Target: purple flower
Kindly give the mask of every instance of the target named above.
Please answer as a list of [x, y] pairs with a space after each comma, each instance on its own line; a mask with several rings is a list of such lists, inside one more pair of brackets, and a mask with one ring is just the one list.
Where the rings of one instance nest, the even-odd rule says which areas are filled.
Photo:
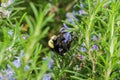
[[74, 25], [75, 25], [75, 21], [79, 21], [78, 20], [75, 16], [76, 12], [72, 12], [74, 13], [67, 13], [66, 16], [67, 17], [66, 21]]
[[44, 74], [43, 79], [44, 80], [51, 80], [51, 74], [49, 72], [48, 74]]
[[24, 51], [22, 50], [20, 50], [20, 57], [24, 57]]
[[80, 7], [83, 8], [84, 8], [84, 6], [81, 2]]
[[83, 10], [79, 10], [79, 14], [81, 15], [85, 13], [84, 12]]
[[79, 12], [79, 15], [88, 14], [87, 12], [81, 9], [82, 10], [77, 11]]
[[24, 71], [26, 71], [30, 69], [30, 68], [27, 64], [24, 68]]
[[66, 24], [62, 24], [65, 25], [60, 29], [60, 33], [63, 33], [64, 41], [65, 44], [67, 41], [71, 41], [72, 39], [70, 32], [65, 31], [69, 29], [67, 25]]
[[4, 76], [1, 72], [0, 75], [0, 80], [4, 80]]
[[98, 50], [98, 46], [94, 44], [92, 47], [92, 50]]
[[9, 30], [8, 33], [11, 37], [13, 34], [13, 30]]
[[50, 60], [48, 66], [49, 69], [53, 67], [52, 66], [54, 61], [51, 59]]
[[85, 47], [80, 47], [80, 51], [82, 52], [86, 52], [87, 51]]
[[91, 40], [95, 41], [100, 40], [98, 39], [100, 38], [95, 35], [93, 35], [91, 39]]
[[15, 80], [14, 76], [15, 74], [15, 73], [12, 68], [8, 65], [6, 70], [5, 71], [6, 78], [10, 80]]
[[68, 29], [68, 26], [65, 24], [63, 24], [65, 29]]
[[73, 14], [69, 12], [66, 14], [66, 16], [68, 19], [73, 18], [71, 19], [75, 18]]
[[[23, 56], [24, 58], [24, 51], [22, 49], [20, 52], [20, 56], [19, 57], [15, 57], [16, 59], [12, 62], [13, 64], [16, 68], [20, 68], [21, 64], [21, 60], [20, 60]], [[25, 71], [29, 70], [30, 67], [27, 65], [25, 65], [24, 69]]]
[[85, 56], [84, 56], [80, 54], [78, 54], [78, 59], [81, 60], [85, 60]]
[[75, 21], [73, 20], [75, 19], [71, 19], [70, 17], [70, 19], [66, 19], [66, 21], [74, 25], [76, 25]]
[[61, 33], [67, 32], [65, 30], [69, 29], [67, 25], [65, 24], [63, 24], [63, 26], [60, 30]]
[[53, 67], [52, 66], [54, 62], [52, 59], [47, 58], [43, 58], [44, 61], [47, 60], [49, 61], [48, 66], [49, 69]]
[[67, 33], [63, 33], [65, 34], [63, 35], [65, 39], [64, 41], [66, 44], [67, 41], [71, 41], [72, 39], [71, 34], [69, 32], [65, 32]]
[[13, 61], [14, 66], [17, 68], [19, 68], [21, 64], [20, 63], [20, 58], [18, 57], [15, 58], [17, 59]]
[[15, 73], [11, 68], [8, 64], [8, 66], [6, 70], [0, 71], [0, 80], [16, 80], [14, 77]]

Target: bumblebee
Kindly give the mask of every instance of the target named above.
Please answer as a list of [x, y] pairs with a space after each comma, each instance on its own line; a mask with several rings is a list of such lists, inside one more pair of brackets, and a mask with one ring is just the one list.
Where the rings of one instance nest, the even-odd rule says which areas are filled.
[[65, 53], [69, 50], [72, 40], [71, 35], [69, 32], [63, 32], [65, 33], [61, 33], [57, 35], [52, 36], [48, 42], [49, 47], [54, 51], [58, 53], [58, 54], [62, 56], [66, 54]]

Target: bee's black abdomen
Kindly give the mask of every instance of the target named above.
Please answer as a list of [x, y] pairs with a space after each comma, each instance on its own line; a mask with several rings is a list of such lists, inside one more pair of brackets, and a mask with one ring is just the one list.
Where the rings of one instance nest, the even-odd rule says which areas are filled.
[[58, 54], [62, 56], [69, 50], [71, 42], [71, 40], [64, 41], [67, 39], [63, 36], [65, 34], [61, 34], [57, 36], [56, 40], [52, 41], [54, 42], [54, 46], [55, 48], [54, 49]]

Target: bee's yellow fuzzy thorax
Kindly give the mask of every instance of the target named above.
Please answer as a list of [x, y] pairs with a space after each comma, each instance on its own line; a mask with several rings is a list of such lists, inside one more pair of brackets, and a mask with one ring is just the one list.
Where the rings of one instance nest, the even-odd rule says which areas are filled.
[[48, 45], [51, 47], [49, 48], [54, 48], [54, 44], [53, 40], [54, 40], [58, 37], [55, 35], [53, 36], [52, 36], [48, 42]]

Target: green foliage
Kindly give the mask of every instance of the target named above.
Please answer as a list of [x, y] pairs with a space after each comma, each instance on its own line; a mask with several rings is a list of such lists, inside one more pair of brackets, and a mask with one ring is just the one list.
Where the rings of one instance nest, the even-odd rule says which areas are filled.
[[[5, 72], [9, 67], [14, 73], [12, 77], [18, 80], [42, 80], [45, 75], [49, 73], [53, 80], [97, 80], [95, 79], [102, 80], [119, 80], [120, 78], [120, 33], [120, 18], [119, 14], [120, 6], [120, 0], [86, 0], [76, 1], [75, 5], [68, 11], [73, 10], [73, 14], [72, 11], [69, 16], [69, 19], [73, 18], [71, 23], [69, 20], [65, 19], [65, 13], [69, 13], [66, 11], [64, 12], [65, 9], [59, 7], [62, 6], [63, 8], [67, 2], [73, 4], [69, 0], [63, 1], [63, 5], [61, 1], [57, 0], [45, 2], [41, 1], [31, 1], [25, 0], [23, 1], [17, 0], [6, 8], [11, 10], [10, 16], [5, 18], [1, 18], [0, 23], [0, 74], [6, 78], [4, 79], [8, 79]], [[48, 41], [48, 36], [53, 35], [52, 31], [56, 33], [59, 29], [59, 25], [61, 25], [61, 21], [69, 27], [67, 31], [72, 34], [73, 39], [70, 50], [66, 54], [65, 56], [61, 56], [54, 52], [49, 49], [47, 45]], [[51, 59], [55, 62], [52, 67], [48, 67], [50, 63]], [[53, 8], [55, 4], [54, 8], [58, 8], [58, 11], [50, 13]], [[15, 59], [19, 60], [19, 65], [15, 63]], [[56, 17], [60, 17], [61, 16], [60, 20], [56, 21]], [[60, 6], [56, 6], [57, 2]], [[27, 68], [29, 69], [24, 69]]]
[[[50, 54], [47, 47], [44, 47], [43, 49], [43, 45], [40, 41], [48, 34], [49, 27], [46, 27], [46, 24], [51, 21], [54, 15], [50, 15], [46, 17], [47, 14], [50, 9], [50, 5], [45, 5], [47, 6], [43, 9], [41, 9], [37, 10], [37, 9], [32, 2], [31, 4], [30, 2], [30, 6], [32, 9], [35, 17], [33, 17], [25, 12], [26, 13], [23, 13], [21, 17], [19, 17], [16, 15], [18, 11], [23, 11], [19, 8], [17, 8], [18, 10], [13, 11], [13, 13], [10, 17], [3, 21], [3, 23], [1, 24], [2, 34], [3, 38], [1, 38], [0, 45], [1, 43], [0, 52], [0, 61], [1, 75], [3, 69], [8, 68], [5, 66], [11, 66], [15, 73], [15, 75], [14, 75], [16, 79], [21, 80], [27, 79], [29, 80], [33, 79], [37, 80], [41, 80], [43, 77], [43, 76], [48, 69], [48, 64], [49, 60], [44, 61], [44, 63], [42, 63], [42, 57], [48, 56], [46, 57], [50, 58], [51, 55]], [[26, 24], [28, 24], [29, 28], [29, 33], [25, 32], [24, 34], [22, 31], [22, 29], [24, 26], [23, 22], [25, 21], [26, 19]], [[16, 67], [17, 64], [14, 64], [14, 59], [18, 58], [17, 57], [20, 59], [19, 67]], [[27, 66], [30, 68], [27, 70], [25, 70], [26, 65]], [[8, 32], [11, 31], [11, 33]], [[22, 55], [21, 53], [22, 50]]]

